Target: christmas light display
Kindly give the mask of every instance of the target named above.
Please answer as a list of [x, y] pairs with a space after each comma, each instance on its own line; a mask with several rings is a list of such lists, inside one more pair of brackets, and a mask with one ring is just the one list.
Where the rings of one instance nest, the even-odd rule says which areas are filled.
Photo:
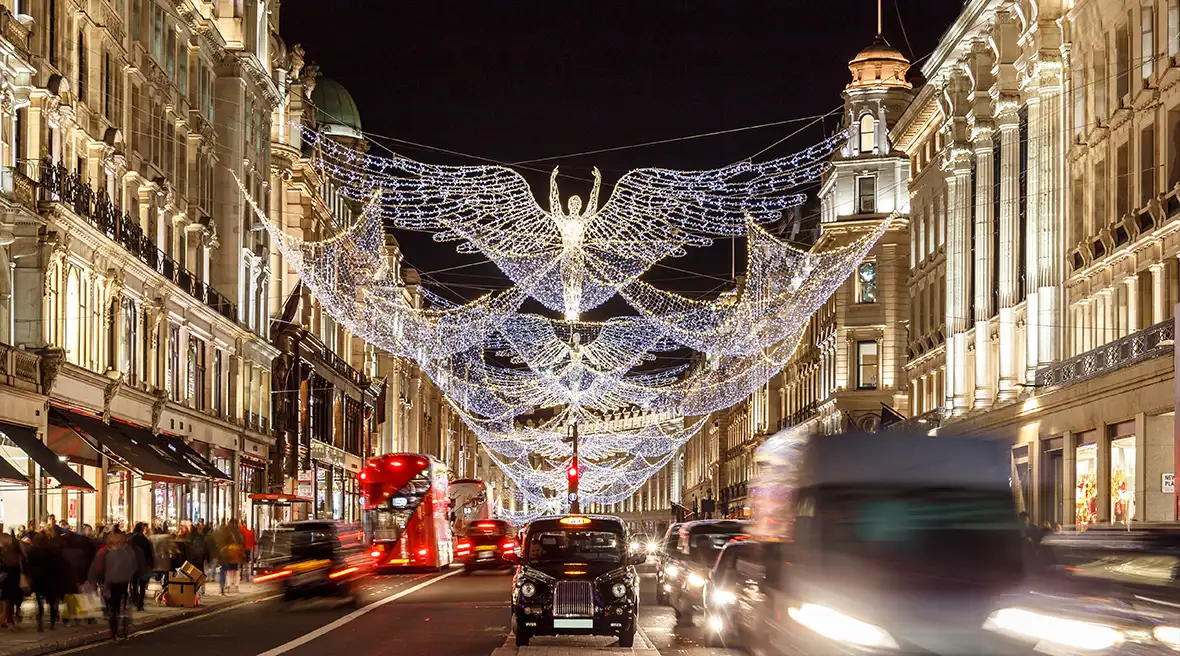
[[[501, 166], [448, 167], [425, 164], [401, 157], [375, 158], [305, 130], [305, 140], [317, 149], [316, 163], [345, 196], [365, 203], [357, 219], [322, 241], [300, 240], [270, 221], [244, 192], [286, 261], [339, 324], [375, 346], [418, 363], [533, 509], [558, 510], [573, 447], [564, 439], [573, 424], [579, 425], [580, 492], [583, 503], [614, 503], [627, 497], [662, 467], [703, 425], [708, 413], [731, 406], [754, 392], [783, 367], [797, 346], [809, 318], [849, 276], [889, 223], [844, 248], [813, 252], [795, 249], [759, 227], [803, 199], [790, 191], [817, 179], [844, 135], [837, 135], [793, 156], [757, 164], [746, 162], [711, 171], [683, 172], [643, 168], [622, 176], [605, 205], [598, 205], [602, 179], [597, 170], [587, 204], [573, 196], [563, 210], [555, 170], [550, 180], [550, 210], [539, 207], [523, 177]], [[459, 251], [484, 253], [514, 283], [510, 288], [463, 303], [450, 302], [424, 288], [420, 296], [409, 293], [386, 246], [386, 225], [434, 231], [435, 241], [459, 241]], [[715, 299], [689, 299], [638, 280], [656, 261], [684, 254], [685, 247], [710, 245], [710, 237], [747, 235], [748, 273], [740, 285]], [[638, 312], [601, 322], [582, 321], [582, 314], [617, 294]], [[685, 347], [700, 354], [689, 364], [650, 372], [642, 368], [662, 353]], [[521, 312], [528, 297], [557, 314], [553, 317]], [[533, 426], [523, 421], [539, 408], [556, 408], [553, 417]]]

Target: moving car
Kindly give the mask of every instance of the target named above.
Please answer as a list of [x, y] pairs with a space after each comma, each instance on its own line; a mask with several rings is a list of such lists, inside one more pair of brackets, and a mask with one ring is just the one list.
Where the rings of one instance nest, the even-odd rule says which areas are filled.
[[668, 605], [668, 593], [671, 589], [671, 584], [668, 571], [675, 573], [679, 568], [666, 569], [675, 559], [675, 551], [678, 541], [679, 529], [682, 523], [673, 523], [669, 527], [662, 540], [658, 542], [653, 552], [656, 557], [656, 601], [658, 605]]
[[258, 565], [259, 572], [254, 579], [254, 583], [272, 583], [280, 586], [285, 601], [323, 597], [339, 597], [353, 605], [357, 604], [356, 583], [371, 572], [363, 531], [359, 525], [319, 520], [288, 522], [268, 533], [260, 548], [264, 556]]
[[731, 539], [748, 534], [750, 522], [727, 520], [701, 520], [684, 523], [680, 526], [675, 549], [664, 568], [669, 603], [673, 608], [679, 626], [691, 625], [696, 612], [704, 610], [704, 587], [721, 551]]
[[527, 527], [517, 554], [509, 557], [519, 561], [512, 588], [512, 606], [516, 645], [525, 647], [534, 635], [618, 635], [620, 647], [631, 648], [634, 641], [639, 602], [639, 578], [634, 566], [646, 561], [646, 553], [628, 553], [629, 537], [622, 521], [616, 517], [595, 515], [569, 515], [534, 520]]
[[508, 558], [509, 554], [515, 554], [516, 542], [512, 536], [509, 522], [502, 520], [480, 520], [468, 525], [466, 535], [456, 542], [456, 559], [462, 562], [465, 575], [469, 575], [476, 569], [509, 569], [515, 566], [514, 560]]
[[765, 573], [762, 544], [748, 540], [732, 540], [723, 548], [705, 586], [706, 641], [708, 646], [740, 647], [744, 637], [754, 630], [751, 620], [756, 616], [756, 610], [764, 601], [761, 586]]
[[984, 627], [997, 617], [1006, 620], [1027, 596], [1021, 536], [1011, 484], [1011, 454], [1007, 440], [901, 432], [827, 435], [817, 438], [789, 429], [769, 438], [756, 453], [756, 479], [752, 490], [754, 534], [762, 549], [764, 596], [754, 608], [753, 630], [742, 636], [749, 651], [762, 654], [920, 653], [949, 654], [1031, 654], [1034, 644]]

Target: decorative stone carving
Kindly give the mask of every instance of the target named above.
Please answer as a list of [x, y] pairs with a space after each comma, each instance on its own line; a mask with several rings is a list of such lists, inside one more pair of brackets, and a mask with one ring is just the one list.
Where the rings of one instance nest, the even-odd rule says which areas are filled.
[[152, 394], [155, 396], [152, 407], [152, 431], [153, 435], [158, 435], [160, 431], [162, 415], [167, 403], [168, 394], [166, 390], [157, 390]]
[[111, 415], [111, 407], [114, 400], [123, 386], [124, 380], [121, 374], [119, 377], [110, 381], [106, 386], [104, 390], [104, 407], [102, 415], [103, 422], [109, 424]]
[[320, 71], [320, 66], [314, 62], [302, 68], [299, 78], [301, 84], [303, 88], [303, 92], [306, 98], [310, 99], [316, 86], [316, 80]]
[[288, 62], [290, 74], [293, 79], [301, 79], [301, 74], [305, 65], [305, 51], [300, 44], [294, 44], [290, 50], [288, 58]]
[[47, 396], [51, 394], [55, 383], [65, 362], [65, 350], [53, 346], [37, 350], [37, 355], [40, 357], [41, 387], [42, 394]]

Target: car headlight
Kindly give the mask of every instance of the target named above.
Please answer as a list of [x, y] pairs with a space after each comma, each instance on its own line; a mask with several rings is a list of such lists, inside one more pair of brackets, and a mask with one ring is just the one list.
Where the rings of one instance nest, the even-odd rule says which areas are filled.
[[660, 545], [657, 541], [649, 541], [646, 546], [647, 552], [650, 554], [655, 554], [659, 551]]
[[691, 573], [688, 578], [688, 582], [691, 586], [696, 587], [700, 587], [707, 583], [705, 579], [695, 573]]
[[712, 601], [717, 605], [726, 605], [732, 603], [736, 600], [736, 596], [732, 591], [718, 589], [713, 592]]
[[520, 589], [521, 594], [525, 597], [531, 597], [535, 595], [537, 591], [536, 586], [531, 582], [527, 581], [521, 584]]
[[665, 575], [669, 578], [675, 578], [679, 573], [679, 568], [674, 565], [667, 565], [664, 570]]
[[633, 541], [629, 543], [630, 552], [635, 553], [639, 553], [641, 546], [639, 541]]
[[627, 592], [627, 588], [625, 584], [621, 583], [616, 583], [612, 585], [610, 590], [614, 597], [621, 598], [625, 596]]
[[793, 620], [819, 634], [830, 639], [859, 646], [882, 649], [898, 649], [898, 645], [888, 632], [881, 628], [861, 621], [829, 608], [819, 605], [806, 603], [797, 608], [788, 608], [788, 614]]
[[1125, 638], [1121, 632], [1111, 627], [1084, 621], [1056, 617], [1018, 608], [1008, 608], [995, 612], [984, 625], [985, 629], [1002, 631], [1037, 640], [1088, 651], [1102, 650], [1121, 644]]
[[708, 619], [708, 625], [710, 630], [719, 634], [723, 632], [724, 628], [724, 623], [721, 617], [712, 614]]
[[1174, 649], [1180, 649], [1180, 628], [1165, 626], [1158, 626], [1153, 629], [1153, 634], [1156, 639]]

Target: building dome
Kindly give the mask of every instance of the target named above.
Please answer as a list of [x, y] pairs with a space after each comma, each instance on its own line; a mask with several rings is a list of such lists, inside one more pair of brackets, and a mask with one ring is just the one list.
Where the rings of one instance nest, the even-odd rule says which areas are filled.
[[329, 78], [317, 78], [310, 100], [316, 107], [316, 122], [323, 132], [330, 135], [363, 139], [362, 128], [359, 111], [353, 98], [341, 84]]
[[902, 53], [892, 46], [879, 34], [870, 45], [858, 53], [848, 64], [852, 79], [847, 88], [870, 87], [892, 87], [911, 88], [910, 84], [905, 78], [911, 63]]

